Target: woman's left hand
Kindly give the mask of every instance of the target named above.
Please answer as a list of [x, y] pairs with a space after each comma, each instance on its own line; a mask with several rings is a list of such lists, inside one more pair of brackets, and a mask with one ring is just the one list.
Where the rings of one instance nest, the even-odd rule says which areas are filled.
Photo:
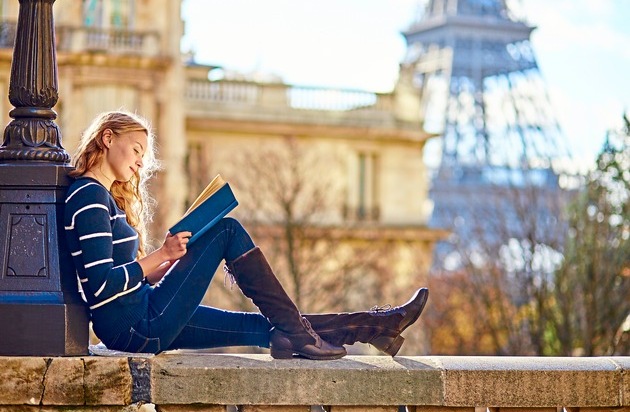
[[166, 261], [161, 264], [157, 269], [147, 275], [146, 278], [149, 284], [153, 285], [157, 283], [162, 279], [177, 260], [172, 260], [170, 261]]

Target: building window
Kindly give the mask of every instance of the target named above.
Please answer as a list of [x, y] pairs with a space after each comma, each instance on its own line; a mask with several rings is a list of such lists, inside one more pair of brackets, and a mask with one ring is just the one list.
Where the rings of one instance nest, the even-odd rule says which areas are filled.
[[84, 22], [85, 26], [92, 27], [100, 27], [102, 24], [103, 0], [83, 0], [83, 8]]
[[100, 27], [120, 29], [129, 29], [133, 28], [135, 13], [135, 0], [83, 0], [84, 24], [89, 27]]
[[348, 219], [364, 221], [371, 221], [378, 220], [380, 215], [378, 182], [379, 170], [379, 164], [378, 157], [375, 153], [363, 152], [357, 153], [356, 171], [355, 176], [356, 176], [354, 195], [349, 199], [349, 203], [344, 212], [345, 217]]
[[111, 26], [116, 28], [123, 29], [131, 29], [133, 26], [134, 16], [134, 12], [135, 0], [111, 0], [112, 4], [111, 21]]
[[0, 0], [0, 20], [4, 21], [8, 17], [10, 17], [7, 14], [7, 10], [8, 4], [7, 4], [9, 0]]

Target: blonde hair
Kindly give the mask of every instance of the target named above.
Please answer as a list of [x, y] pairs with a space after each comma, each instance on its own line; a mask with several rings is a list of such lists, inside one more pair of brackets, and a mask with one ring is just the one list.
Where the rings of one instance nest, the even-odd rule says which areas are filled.
[[124, 111], [103, 112], [97, 116], [83, 133], [79, 146], [73, 158], [74, 170], [69, 173], [71, 177], [81, 176], [94, 167], [99, 165], [103, 158], [105, 148], [102, 137], [104, 131], [109, 128], [116, 137], [129, 132], [142, 131], [146, 133], [148, 142], [143, 159], [143, 167], [138, 169], [128, 182], [114, 181], [110, 191], [119, 208], [125, 212], [127, 221], [138, 233], [140, 242], [138, 252], [139, 259], [146, 255], [147, 226], [151, 219], [152, 199], [149, 195], [147, 181], [159, 167], [155, 158], [154, 137], [150, 124], [146, 119], [136, 114]]

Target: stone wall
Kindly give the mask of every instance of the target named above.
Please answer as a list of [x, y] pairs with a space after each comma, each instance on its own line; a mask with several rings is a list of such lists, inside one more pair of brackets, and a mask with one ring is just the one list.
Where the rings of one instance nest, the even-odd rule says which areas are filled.
[[0, 411], [136, 411], [140, 410], [175, 411], [231, 411], [238, 405], [241, 411], [302, 411], [319, 410], [340, 411], [399, 411], [399, 405], [408, 405], [407, 411], [469, 411], [490, 410], [556, 411], [565, 408], [569, 411], [630, 411], [630, 357], [586, 358], [486, 357], [415, 357], [349, 356], [337, 361], [275, 360], [268, 355], [246, 355], [208, 354], [200, 352], [172, 352], [146, 358], [108, 357], [77, 357], [55, 358], [29, 357], [0, 357]]

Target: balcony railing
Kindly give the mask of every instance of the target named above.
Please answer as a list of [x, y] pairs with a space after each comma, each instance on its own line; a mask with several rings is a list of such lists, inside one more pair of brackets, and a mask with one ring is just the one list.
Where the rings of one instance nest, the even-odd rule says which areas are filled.
[[105, 52], [113, 54], [124, 54], [151, 57], [159, 55], [159, 34], [155, 31], [134, 31], [115, 29], [108, 29], [89, 27], [79, 27], [65, 26], [61, 25], [56, 27], [57, 50], [67, 52]]
[[[90, 27], [78, 27], [61, 25], [56, 27], [56, 46], [58, 51], [79, 53], [86, 52], [100, 52], [116, 54], [136, 55], [150, 57], [159, 55], [159, 32], [147, 31], [134, 31], [114, 29], [106, 29]], [[5, 20], [0, 22], [0, 48], [14, 48], [15, 38], [17, 23]]]
[[[213, 354], [194, 351], [176, 352], [146, 357], [69, 357], [51, 358], [29, 357], [0, 357], [0, 410], [39, 411], [121, 411], [156, 410], [160, 412], [221, 411], [252, 411], [409, 412], [461, 412], [512, 411], [561, 412], [630, 411], [630, 357], [573, 358], [533, 357], [423, 357], [349, 356], [336, 361], [274, 360], [268, 354], [248, 355]], [[140, 406], [143, 402], [152, 404], [150, 408]]]
[[255, 83], [247, 82], [222, 82], [213, 82], [202, 80], [188, 80], [185, 92], [185, 97], [190, 100], [196, 101], [220, 103], [235, 103], [248, 105], [254, 105], [258, 104], [260, 100], [260, 96], [263, 86]]
[[369, 111], [384, 112], [393, 110], [393, 103], [390, 94], [383, 94], [365, 91], [296, 86], [274, 83], [262, 83], [230, 80], [210, 81], [195, 79], [189, 79], [184, 97], [197, 103], [228, 103], [249, 104], [259, 106], [279, 106], [299, 110], [340, 111]]

